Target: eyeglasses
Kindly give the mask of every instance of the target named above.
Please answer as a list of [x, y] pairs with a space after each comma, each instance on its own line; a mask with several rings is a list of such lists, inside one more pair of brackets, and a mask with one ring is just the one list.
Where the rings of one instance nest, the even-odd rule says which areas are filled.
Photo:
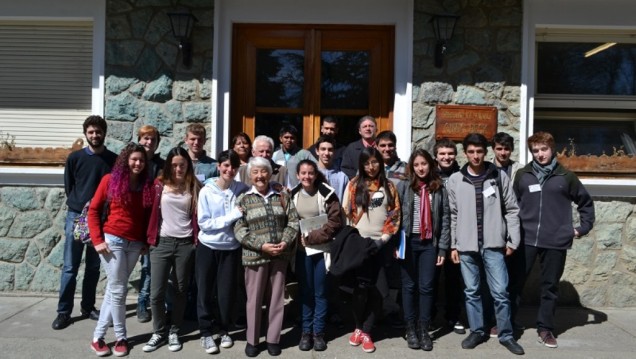
[[371, 160], [367, 162], [364, 165], [365, 168], [372, 167], [374, 167], [379, 166], [379, 162], [376, 160]]

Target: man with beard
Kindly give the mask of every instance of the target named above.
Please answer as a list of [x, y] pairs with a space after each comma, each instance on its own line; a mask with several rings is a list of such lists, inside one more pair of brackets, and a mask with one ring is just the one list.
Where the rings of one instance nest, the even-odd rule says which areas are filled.
[[100, 313], [95, 309], [96, 289], [100, 273], [100, 258], [93, 246], [87, 245], [74, 239], [73, 233], [74, 221], [81, 213], [84, 206], [93, 196], [102, 177], [110, 171], [115, 162], [117, 155], [105, 148], [104, 143], [107, 130], [107, 123], [102, 117], [95, 115], [88, 117], [83, 124], [83, 131], [89, 146], [71, 153], [66, 160], [64, 175], [65, 190], [68, 208], [65, 225], [64, 262], [62, 270], [57, 315], [51, 326], [56, 330], [64, 329], [72, 323], [71, 315], [74, 304], [74, 297], [76, 285], [76, 279], [83, 254], [85, 251], [85, 270], [82, 287], [81, 317], [97, 320]]

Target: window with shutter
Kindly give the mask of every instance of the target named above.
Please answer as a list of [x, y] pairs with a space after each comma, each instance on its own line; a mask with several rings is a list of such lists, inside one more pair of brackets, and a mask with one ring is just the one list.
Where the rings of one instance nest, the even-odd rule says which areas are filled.
[[0, 21], [0, 91], [0, 130], [5, 139], [11, 136], [16, 148], [37, 147], [69, 148], [77, 138], [83, 138], [81, 123], [91, 114], [93, 59], [93, 21]]

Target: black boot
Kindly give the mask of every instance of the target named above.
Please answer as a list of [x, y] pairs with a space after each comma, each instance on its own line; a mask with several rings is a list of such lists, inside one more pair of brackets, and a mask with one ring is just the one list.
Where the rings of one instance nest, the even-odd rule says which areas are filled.
[[420, 348], [420, 344], [419, 339], [417, 334], [417, 330], [415, 322], [408, 322], [406, 328], [406, 338], [407, 344], [410, 349], [418, 349]]
[[419, 333], [419, 346], [422, 350], [427, 351], [431, 351], [433, 348], [433, 343], [428, 331], [429, 324], [428, 323], [420, 322]]

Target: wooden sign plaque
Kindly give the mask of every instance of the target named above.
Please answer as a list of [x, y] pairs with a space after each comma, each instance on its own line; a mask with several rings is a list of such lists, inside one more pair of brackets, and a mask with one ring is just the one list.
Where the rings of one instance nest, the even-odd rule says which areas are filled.
[[455, 141], [461, 141], [468, 133], [478, 133], [482, 134], [490, 141], [497, 131], [497, 116], [498, 112], [496, 107], [490, 106], [449, 105], [436, 105], [436, 121], [435, 138], [440, 139], [445, 137]]

